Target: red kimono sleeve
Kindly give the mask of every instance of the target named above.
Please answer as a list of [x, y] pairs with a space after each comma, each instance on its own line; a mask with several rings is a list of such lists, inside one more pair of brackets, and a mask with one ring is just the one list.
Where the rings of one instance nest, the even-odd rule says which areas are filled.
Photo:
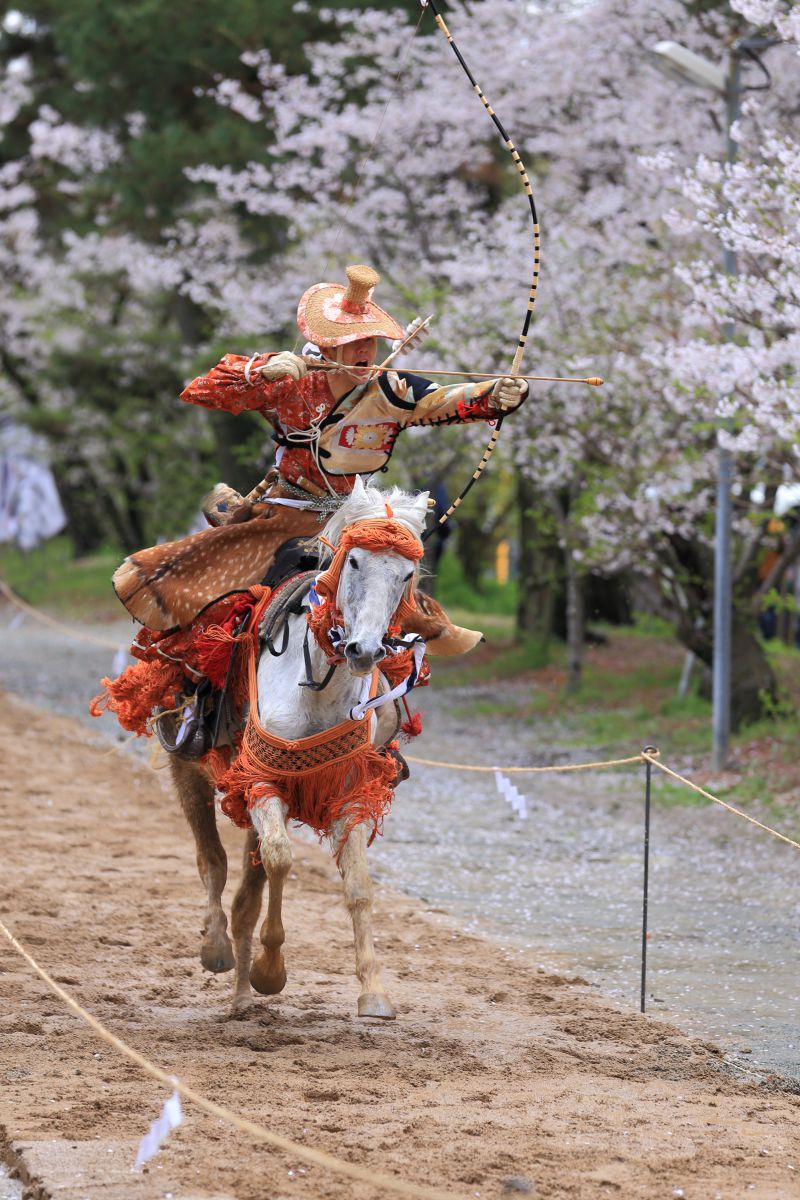
[[180, 397], [183, 401], [210, 409], [221, 410], [236, 414], [246, 411], [262, 411], [269, 407], [271, 385], [264, 381], [258, 372], [258, 367], [263, 365], [270, 358], [268, 354], [256, 356], [250, 367], [250, 383], [245, 377], [245, 366], [252, 360], [242, 355], [226, 354], [214, 368], [206, 374], [195, 379], [185, 388]]

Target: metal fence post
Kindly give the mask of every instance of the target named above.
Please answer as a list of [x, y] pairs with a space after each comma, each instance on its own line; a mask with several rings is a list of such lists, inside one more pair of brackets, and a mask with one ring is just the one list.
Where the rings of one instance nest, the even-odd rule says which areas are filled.
[[[643, 1014], [646, 1009], [646, 977], [647, 955], [648, 913], [649, 858], [650, 830], [651, 790], [652, 767], [649, 760], [645, 760], [645, 814], [643, 860], [643, 896], [642, 921], [641, 976], [640, 1010]], [[657, 747], [647, 745], [643, 749], [643, 754], [658, 754]]]

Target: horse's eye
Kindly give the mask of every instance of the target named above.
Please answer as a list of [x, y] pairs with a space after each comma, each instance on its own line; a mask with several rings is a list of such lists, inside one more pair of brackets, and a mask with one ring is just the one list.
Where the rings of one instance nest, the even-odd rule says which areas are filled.
[[353, 558], [349, 558], [349, 565], [355, 569], [359, 569], [359, 563]]
[[410, 581], [413, 577], [413, 571], [409, 573], [409, 574], [405, 576], [404, 581], [406, 583]]

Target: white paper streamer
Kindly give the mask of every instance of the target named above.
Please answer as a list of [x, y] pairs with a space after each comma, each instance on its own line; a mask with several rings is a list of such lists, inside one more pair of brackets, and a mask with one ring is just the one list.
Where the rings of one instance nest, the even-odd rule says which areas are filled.
[[180, 1125], [182, 1121], [182, 1110], [180, 1096], [177, 1090], [164, 1103], [161, 1114], [151, 1125], [149, 1130], [140, 1142], [134, 1167], [135, 1171], [156, 1154], [169, 1133]]
[[498, 791], [502, 797], [508, 801], [514, 811], [522, 819], [527, 819], [528, 813], [526, 799], [502, 772], [495, 770], [495, 779]]
[[123, 673], [126, 667], [128, 659], [128, 652], [126, 646], [120, 646], [115, 655], [112, 666], [112, 675], [115, 677]]

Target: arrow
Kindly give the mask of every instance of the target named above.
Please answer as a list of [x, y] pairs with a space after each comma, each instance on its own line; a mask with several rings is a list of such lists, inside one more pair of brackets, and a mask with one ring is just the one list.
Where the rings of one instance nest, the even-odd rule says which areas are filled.
[[[472, 372], [444, 370], [422, 367], [426, 375], [472, 378], [483, 380], [511, 378], [509, 374], [494, 374], [482, 372]], [[603, 386], [605, 380], [600, 377], [579, 378], [575, 377], [560, 377], [517, 375], [516, 378], [532, 381], [576, 383], [597, 387]], [[306, 358], [307, 365], [320, 369], [328, 370], [341, 369], [337, 364], [328, 364], [312, 358]], [[385, 373], [389, 368], [382, 364], [372, 368], [373, 374]]]

